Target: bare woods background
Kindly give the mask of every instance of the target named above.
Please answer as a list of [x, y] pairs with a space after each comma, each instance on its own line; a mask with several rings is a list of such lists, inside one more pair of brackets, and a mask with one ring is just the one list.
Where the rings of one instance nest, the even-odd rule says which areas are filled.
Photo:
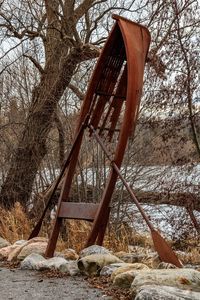
[[[200, 155], [200, 100], [199, 77], [200, 58], [199, 53], [200, 38], [199, 1], [189, 0], [166, 1], [162, 0], [135, 0], [131, 1], [115, 0], [84, 0], [80, 1], [66, 0], [47, 0], [18, 1], [0, 0], [0, 41], [1, 45], [0, 54], [0, 95], [1, 99], [0, 106], [0, 181], [1, 185], [0, 206], [10, 210], [16, 202], [20, 202], [26, 211], [43, 209], [45, 200], [42, 195], [55, 179], [72, 144], [75, 125], [89, 80], [94, 65], [113, 23], [111, 14], [116, 13], [146, 25], [151, 32], [152, 40], [145, 71], [144, 87], [139, 118], [134, 136], [130, 139], [122, 169], [129, 183], [133, 186], [140, 201], [151, 206], [152, 211], [162, 211], [162, 207], [154, 204], [171, 204], [183, 207], [182, 211], [172, 209], [178, 219], [174, 223], [176, 231], [178, 220], [181, 228], [185, 224], [199, 232], [198, 218], [195, 211], [200, 211], [199, 190], [200, 167], [199, 163]], [[79, 160], [70, 197], [75, 201], [91, 201], [98, 202], [104, 187], [109, 165], [100, 149], [89, 136], [85, 135], [81, 156]], [[130, 217], [129, 198], [119, 182], [113, 199], [114, 217], [116, 224]], [[165, 210], [162, 216], [169, 222], [173, 221]], [[109, 147], [112, 153], [115, 145], [115, 140]]]

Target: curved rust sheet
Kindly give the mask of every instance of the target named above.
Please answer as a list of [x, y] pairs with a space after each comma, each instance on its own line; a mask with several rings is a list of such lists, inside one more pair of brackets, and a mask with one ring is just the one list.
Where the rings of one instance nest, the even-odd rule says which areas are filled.
[[[101, 77], [102, 64], [105, 62], [105, 57], [112, 54], [113, 48], [118, 50], [119, 43], [122, 43], [121, 48], [124, 46], [125, 51], [124, 62], [127, 62], [127, 76], [125, 111], [120, 131], [119, 139], [115, 153], [114, 161], [120, 169], [129, 136], [132, 132], [136, 122], [139, 107], [143, 84], [143, 79], [144, 67], [150, 43], [150, 35], [148, 29], [136, 23], [130, 21], [118, 16], [114, 15], [116, 22], [113, 28], [100, 58], [95, 69], [89, 90], [89, 94], [95, 92], [98, 81]], [[87, 242], [87, 246], [94, 243], [101, 227], [101, 223], [104, 217], [105, 212], [109, 205], [118, 175], [113, 168], [110, 173], [108, 181], [102, 197], [99, 209], [93, 224], [92, 230]], [[119, 55], [123, 56], [123, 50]]]
[[118, 146], [116, 153], [115, 160], [121, 160], [124, 153], [128, 137], [133, 131], [137, 118], [142, 91], [143, 83], [143, 76], [145, 63], [149, 47], [150, 41], [150, 34], [147, 28], [134, 22], [128, 20], [118, 16], [114, 15], [114, 19], [116, 19], [122, 35], [125, 46], [126, 52], [127, 66], [128, 72], [127, 76], [128, 80], [127, 85], [126, 110], [125, 111], [124, 118], [121, 130], [120, 135]]

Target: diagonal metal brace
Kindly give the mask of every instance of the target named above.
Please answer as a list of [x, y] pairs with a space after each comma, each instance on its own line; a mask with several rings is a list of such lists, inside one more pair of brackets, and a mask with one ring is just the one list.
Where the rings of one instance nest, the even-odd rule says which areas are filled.
[[182, 265], [174, 252], [171, 247], [160, 234], [157, 230], [155, 230], [152, 224], [149, 219], [133, 192], [131, 188], [121, 173], [118, 167], [115, 162], [111, 159], [110, 155], [106, 147], [98, 134], [92, 125], [89, 124], [88, 126], [92, 132], [95, 138], [101, 147], [111, 164], [111, 165], [125, 186], [131, 197], [131, 198], [137, 207], [146, 223], [148, 226], [151, 232], [152, 237], [155, 249], [162, 260], [173, 264], [177, 266], [178, 267], [182, 267]]

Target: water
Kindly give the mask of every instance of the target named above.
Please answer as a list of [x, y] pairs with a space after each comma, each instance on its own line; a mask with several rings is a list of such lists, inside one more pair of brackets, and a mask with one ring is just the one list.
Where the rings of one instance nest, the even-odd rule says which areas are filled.
[[[125, 177], [128, 183], [135, 189], [143, 191], [166, 192], [183, 192], [197, 193], [199, 192], [200, 178], [200, 163], [195, 165], [171, 166], [152, 166], [148, 167], [142, 166], [129, 166], [121, 169], [122, 175], [126, 174]], [[97, 176], [98, 172], [95, 172], [95, 169], [90, 168], [83, 170], [83, 175], [86, 182], [90, 185], [97, 183]], [[110, 168], [106, 166], [105, 170], [99, 170], [99, 172], [105, 173], [108, 175]], [[122, 184], [119, 179], [116, 187], [120, 187]], [[81, 183], [81, 177], [82, 176], [78, 175], [78, 182]], [[102, 179], [102, 186], [104, 183]]]
[[[122, 174], [124, 174], [127, 181], [133, 189], [148, 192], [157, 192], [174, 193], [179, 192], [190, 193], [198, 195], [199, 193], [200, 179], [200, 164], [187, 164], [189, 165], [177, 166], [150, 166], [146, 167], [142, 166], [129, 166], [125, 168], [122, 168]], [[185, 208], [166, 204], [158, 205], [149, 204], [147, 205], [143, 205], [143, 207], [155, 227], [159, 228], [159, 230], [168, 236], [176, 234], [180, 235], [191, 227], [191, 222]], [[103, 178], [109, 174], [110, 167], [98, 169], [92, 168], [84, 169], [82, 172], [83, 177], [78, 175], [78, 183], [81, 184], [84, 177], [84, 179], [86, 184], [92, 186], [99, 185], [99, 179], [102, 189], [105, 182], [105, 178]], [[125, 210], [127, 217], [125, 219], [138, 231], [146, 232], [148, 229], [134, 204], [128, 204], [126, 203], [120, 207], [122, 216]], [[56, 169], [53, 175], [48, 169], [44, 169], [41, 174], [47, 185], [51, 183], [54, 177], [58, 175], [60, 171]], [[200, 212], [194, 211], [198, 221], [200, 219]], [[119, 179], [117, 183], [117, 189], [123, 186]], [[37, 184], [41, 180], [41, 176], [39, 176]]]
[[[189, 164], [191, 165], [175, 166], [152, 166], [148, 167], [140, 166], [128, 166], [126, 169], [122, 167], [122, 174], [126, 174], [125, 178], [134, 190], [146, 192], [165, 193], [190, 193], [198, 195], [199, 193], [200, 177], [200, 164]], [[177, 238], [182, 236], [189, 230], [193, 231], [193, 226], [187, 211], [184, 207], [165, 204], [158, 205], [152, 204], [142, 205], [153, 225], [161, 231], [165, 235], [172, 238], [172, 237], [176, 236]], [[138, 231], [143, 232], [149, 231], [146, 224], [143, 220], [135, 205], [131, 203], [129, 204], [125, 203], [120, 206], [121, 216], [125, 215], [122, 221], [125, 221]], [[98, 179], [97, 176], [98, 172], [94, 172], [92, 168], [82, 171], [87, 184], [94, 185], [96, 184]], [[197, 220], [200, 220], [200, 212], [194, 211]], [[119, 179], [117, 183], [117, 188], [119, 188], [123, 185]], [[101, 173], [106, 173], [107, 176], [110, 170], [108, 167]], [[79, 175], [78, 179], [81, 184], [81, 178]]]

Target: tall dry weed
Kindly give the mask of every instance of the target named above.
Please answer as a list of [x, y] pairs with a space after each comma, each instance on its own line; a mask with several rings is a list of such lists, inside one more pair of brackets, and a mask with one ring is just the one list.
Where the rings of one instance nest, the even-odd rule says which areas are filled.
[[[20, 239], [27, 239], [34, 225], [37, 220], [30, 220], [19, 203], [16, 203], [14, 207], [9, 211], [2, 209], [0, 211], [0, 236], [12, 243]], [[153, 248], [152, 240], [149, 235], [142, 235], [135, 232], [125, 224], [123, 224], [116, 230], [116, 226], [109, 225], [106, 231], [104, 242], [104, 246], [114, 252], [123, 251], [128, 252], [129, 245], [140, 246], [146, 249]], [[65, 220], [58, 241], [56, 250], [61, 251], [67, 248], [72, 248], [78, 252], [85, 247], [88, 235], [91, 229], [91, 223], [85, 221], [69, 220]], [[195, 264], [200, 262], [200, 250], [199, 245], [196, 244], [192, 247], [188, 247], [184, 252], [188, 254], [182, 258], [184, 263], [191, 263]], [[52, 230], [52, 224], [46, 220], [39, 235], [41, 236], [48, 237]]]
[[[70, 220], [65, 223], [64, 229], [61, 233], [61, 237], [58, 242], [57, 250], [59, 251], [68, 248], [72, 248], [76, 250], [78, 252], [85, 247], [86, 241], [91, 229], [91, 224], [87, 222], [83, 221]], [[128, 250], [128, 238], [127, 233], [126, 233], [124, 228], [122, 228], [122, 230], [120, 234], [121, 235], [117, 237], [116, 233], [114, 233], [113, 228], [109, 227], [106, 232], [105, 238], [104, 241], [104, 246], [111, 250], [116, 251], [116, 252], [121, 250], [125, 251]]]
[[31, 229], [31, 222], [27, 217], [21, 205], [17, 202], [11, 210], [9, 211], [2, 209], [0, 211], [0, 236], [12, 243], [20, 239], [27, 239]]

